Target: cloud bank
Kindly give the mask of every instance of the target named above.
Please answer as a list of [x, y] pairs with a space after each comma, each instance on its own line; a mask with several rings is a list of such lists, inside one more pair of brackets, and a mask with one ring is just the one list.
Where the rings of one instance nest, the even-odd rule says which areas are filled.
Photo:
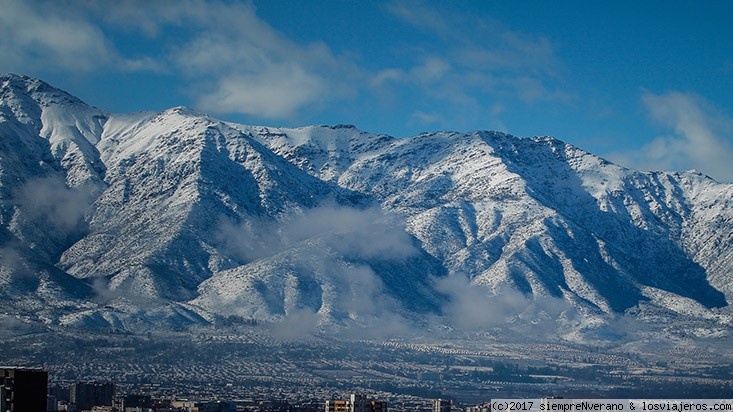
[[284, 217], [280, 222], [256, 218], [250, 218], [239, 224], [224, 220], [220, 221], [217, 238], [226, 252], [243, 262], [251, 261], [274, 255], [309, 239], [326, 238], [330, 248], [341, 254], [361, 258], [404, 259], [418, 253], [410, 236], [394, 218], [385, 214], [377, 207], [359, 209], [331, 204], [327, 204]]
[[466, 275], [455, 274], [435, 281], [435, 288], [448, 297], [448, 302], [444, 305], [442, 318], [436, 319], [437, 322], [445, 322], [459, 332], [471, 332], [497, 330], [503, 330], [505, 334], [510, 331], [518, 333], [530, 332], [535, 338], [556, 336], [566, 322], [576, 317], [575, 311], [568, 302], [558, 298], [538, 296], [527, 296], [515, 290], [504, 290], [496, 293], [479, 284], [471, 283]]
[[94, 197], [91, 188], [84, 187], [76, 189], [69, 188], [62, 178], [49, 177], [32, 179], [20, 187], [14, 194], [14, 200], [22, 214], [16, 215], [16, 219], [20, 224], [44, 225], [46, 230], [53, 230], [65, 233], [79, 229], [79, 225], [83, 223], [84, 216]]
[[419, 252], [412, 238], [399, 223], [376, 207], [360, 209], [331, 204], [327, 204], [284, 217], [279, 221], [273, 221], [249, 218], [240, 224], [221, 220], [216, 237], [224, 253], [243, 264], [252, 264], [251, 268], [259, 273], [258, 262], [267, 262], [267, 276], [275, 276], [273, 290], [259, 291], [273, 300], [275, 306], [282, 304], [283, 317], [271, 325], [271, 330], [279, 336], [286, 338], [308, 335], [303, 331], [312, 332], [327, 318], [343, 323], [343, 334], [359, 337], [403, 334], [411, 329], [411, 324], [401, 314], [404, 308], [389, 292], [391, 285], [369, 264], [381, 261], [389, 271], [392, 265], [416, 256]]

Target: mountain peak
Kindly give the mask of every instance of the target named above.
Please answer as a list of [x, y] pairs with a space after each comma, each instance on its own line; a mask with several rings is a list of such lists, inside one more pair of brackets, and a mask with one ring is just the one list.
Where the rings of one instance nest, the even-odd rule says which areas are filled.
[[209, 118], [209, 116], [203, 113], [197, 111], [189, 107], [185, 106], [177, 106], [164, 110], [162, 114], [165, 115], [172, 114], [179, 115], [187, 117], [194, 117]]
[[[67, 303], [51, 303], [47, 319], [72, 319], [80, 325], [114, 315], [116, 324], [138, 323], [152, 305], [167, 304], [188, 319], [212, 319], [233, 314], [247, 318], [270, 318], [306, 311], [314, 317], [333, 315], [342, 320], [384, 316], [361, 302], [381, 302], [397, 314], [426, 313], [487, 317], [497, 308], [480, 304], [503, 290], [521, 291], [520, 303], [557, 301], [579, 318], [609, 318], [641, 306], [716, 323], [716, 309], [733, 300], [733, 231], [732, 186], [718, 184], [697, 173], [642, 173], [624, 169], [551, 136], [521, 138], [495, 131], [458, 132], [438, 131], [400, 139], [343, 125], [282, 128], [225, 123], [181, 105], [161, 112], [110, 116], [35, 78], [1, 74], [0, 238], [22, 264], [0, 269], [0, 287], [18, 272], [28, 277], [27, 262], [40, 262], [60, 275], [42, 278], [98, 289], [98, 299], [87, 299], [89, 293], [55, 296], [40, 289], [7, 297], [21, 309], [39, 307], [38, 300], [67, 299]], [[42, 282], [15, 282], [27, 289]], [[92, 193], [82, 191], [92, 183]]]
[[0, 77], [0, 95], [3, 100], [13, 97], [22, 99], [23, 96], [34, 101], [39, 105], [43, 107], [47, 107], [55, 105], [87, 105], [79, 99], [64, 91], [54, 87], [39, 79], [23, 75], [11, 74], [2, 74]]
[[41, 80], [24, 75], [21, 75], [13, 73], [0, 73], [0, 80], [1, 88], [8, 88], [12, 87], [17, 88], [28, 88], [29, 84], [47, 84]]

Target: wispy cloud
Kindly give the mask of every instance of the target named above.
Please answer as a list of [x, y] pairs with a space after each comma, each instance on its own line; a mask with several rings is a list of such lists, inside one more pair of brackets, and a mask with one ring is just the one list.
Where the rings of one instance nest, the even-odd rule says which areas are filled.
[[[205, 7], [189, 7], [193, 14], [185, 17], [195, 26], [195, 32], [191, 39], [177, 46], [171, 57], [176, 66], [188, 75], [205, 79], [214, 86], [201, 89], [197, 99], [199, 107], [219, 113], [241, 113], [272, 118], [291, 118], [304, 108], [322, 101], [347, 97], [354, 93], [353, 78], [358, 75], [358, 69], [347, 60], [335, 56], [327, 46], [321, 43], [299, 44], [284, 36], [258, 17], [253, 7], [237, 3], [212, 3]], [[196, 1], [190, 1], [194, 6], [201, 3]]]
[[31, 179], [13, 191], [13, 202], [18, 206], [9, 227], [15, 236], [38, 253], [50, 257], [57, 256], [72, 241], [85, 231], [87, 227], [85, 216], [95, 197], [92, 187], [85, 186], [77, 188], [69, 188], [62, 178], [48, 177]]
[[404, 29], [422, 35], [425, 41], [384, 44], [396, 53], [393, 59], [371, 59], [352, 45], [339, 54], [323, 41], [302, 40], [286, 35], [261, 18], [252, 3], [211, 0], [147, 1], [137, 0], [58, 3], [42, 0], [0, 0], [0, 58], [4, 70], [38, 73], [41, 67], [70, 72], [114, 71], [163, 73], [181, 83], [180, 92], [191, 97], [196, 108], [217, 114], [241, 114], [271, 119], [292, 120], [334, 108], [336, 103], [349, 101], [361, 109], [377, 106], [369, 101], [386, 97], [404, 112], [404, 123], [416, 124], [410, 113], [440, 113], [438, 127], [460, 128], [461, 119], [482, 119], [495, 103], [508, 100], [529, 104], [567, 99], [567, 95], [560, 86], [562, 66], [551, 41], [541, 36], [517, 32], [498, 21], [423, 2], [393, 2], [384, 7], [386, 17], [394, 17]]
[[676, 91], [658, 95], [647, 91], [642, 94], [641, 101], [653, 120], [671, 130], [672, 134], [658, 137], [635, 152], [612, 153], [609, 157], [622, 164], [644, 170], [683, 170], [696, 169], [722, 181], [733, 182], [733, 169], [730, 164], [733, 159], [733, 119], [698, 95]]
[[57, 230], [63, 232], [75, 231], [83, 222], [84, 216], [94, 197], [91, 188], [85, 187], [74, 189], [67, 187], [63, 179], [50, 177], [52, 178], [38, 178], [27, 182], [16, 190], [14, 194], [14, 200], [19, 206], [18, 210], [22, 211], [16, 216], [17, 225], [27, 224], [37, 226], [45, 226], [47, 230]]
[[458, 273], [448, 277], [436, 279], [435, 284], [436, 289], [448, 296], [448, 303], [443, 307], [444, 317], [438, 320], [450, 323], [455, 330], [462, 331], [469, 331], [488, 330], [492, 328], [512, 328], [519, 330], [531, 326], [531, 332], [535, 338], [542, 335], [555, 335], [559, 332], [562, 323], [561, 318], [567, 319], [575, 316], [574, 309], [567, 302], [557, 298], [538, 296], [531, 297], [514, 290], [505, 290], [495, 294], [482, 285], [471, 283], [466, 276]]
[[33, 280], [35, 276], [26, 259], [18, 250], [19, 245], [13, 243], [9, 244], [6, 244], [0, 247], [0, 276], [2, 276], [5, 281], [14, 281]]
[[[506, 129], [504, 121], [491, 109], [498, 104], [509, 102], [520, 107], [549, 103], [569, 103], [574, 99], [563, 79], [564, 66], [551, 41], [543, 36], [519, 32], [488, 16], [471, 15], [454, 8], [423, 1], [401, 1], [386, 4], [385, 11], [408, 29], [419, 32], [425, 41], [417, 43], [392, 45], [397, 56], [392, 67], [383, 67], [372, 76], [371, 89], [385, 95], [402, 97], [402, 105], [411, 108], [410, 113], [440, 113], [439, 122], [431, 122], [432, 126], [454, 130], [479, 124]], [[418, 124], [413, 117], [408, 119], [407, 124]]]
[[[116, 70], [127, 71], [163, 71], [186, 79], [188, 90], [200, 109], [217, 113], [238, 113], [273, 118], [292, 118], [306, 107], [319, 106], [322, 102], [347, 98], [354, 95], [361, 71], [350, 60], [336, 56], [325, 44], [317, 42], [302, 44], [289, 39], [258, 17], [250, 3], [195, 0], [148, 2], [133, 0], [117, 2], [74, 2], [69, 6], [55, 2], [0, 0], [0, 58], [8, 70], [23, 71], [38, 67], [46, 67], [70, 71]], [[121, 39], [144, 46], [122, 53]]]
[[416, 1], [406, 2], [400, 2], [394, 1], [387, 4], [387, 10], [394, 15], [414, 26], [427, 30], [435, 32], [443, 36], [452, 34], [451, 27], [443, 16], [438, 11], [427, 6], [425, 3]]
[[241, 261], [250, 261], [274, 255], [306, 240], [325, 237], [330, 248], [341, 254], [362, 259], [380, 258], [385, 259], [402, 259], [414, 256], [417, 252], [410, 236], [398, 222], [378, 208], [359, 209], [331, 204], [325, 204], [318, 207], [289, 215], [279, 222], [267, 220], [250, 219], [238, 225], [226, 220], [220, 221], [217, 239], [228, 254]]
[[94, 24], [87, 15], [77, 8], [56, 2], [40, 2], [9, 0], [0, 0], [0, 43], [0, 59], [13, 70], [21, 70], [31, 67], [53, 67], [65, 70], [91, 71], [100, 67], [115, 66], [123, 70], [130, 71], [155, 69], [158, 65], [150, 58], [135, 59], [123, 57], [98, 25]]
[[418, 84], [426, 93], [465, 102], [476, 102], [476, 94], [515, 95], [527, 103], [543, 100], [564, 100], [569, 96], [556, 86], [562, 65], [554, 50], [552, 43], [544, 37], [529, 35], [513, 31], [500, 22], [484, 17], [480, 19], [470, 15], [440, 10], [427, 3], [417, 2], [393, 2], [388, 5], [387, 10], [401, 21], [422, 31], [429, 39], [414, 54], [417, 58], [413, 67], [409, 69], [386, 68], [377, 74], [377, 84], [382, 85], [387, 81]]
[[439, 113], [427, 113], [419, 110], [411, 114], [410, 120], [416, 124], [425, 125], [440, 124], [443, 120]]

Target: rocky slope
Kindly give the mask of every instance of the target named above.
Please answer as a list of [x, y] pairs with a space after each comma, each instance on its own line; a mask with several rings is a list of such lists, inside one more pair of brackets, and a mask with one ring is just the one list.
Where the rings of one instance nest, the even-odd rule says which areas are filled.
[[[495, 132], [435, 132], [404, 139], [367, 133], [345, 125], [283, 129], [226, 123], [181, 107], [158, 113], [114, 115], [92, 107], [34, 78], [4, 74], [0, 78], [0, 281], [5, 298], [17, 303], [13, 314], [56, 324], [126, 329], [144, 325], [182, 326], [235, 318], [271, 321], [296, 316], [319, 325], [386, 322], [424, 326], [427, 318], [450, 324], [448, 316], [477, 298], [476, 311], [489, 310], [481, 302], [514, 295], [514, 306], [537, 306], [536, 320], [549, 315], [542, 302], [562, 302], [552, 317], [600, 322], [626, 312], [651, 319], [660, 312], [730, 327], [729, 302], [733, 302], [733, 185], [719, 183], [696, 172], [667, 173], [630, 171], [550, 137], [523, 139]], [[521, 317], [521, 308], [506, 319]]]

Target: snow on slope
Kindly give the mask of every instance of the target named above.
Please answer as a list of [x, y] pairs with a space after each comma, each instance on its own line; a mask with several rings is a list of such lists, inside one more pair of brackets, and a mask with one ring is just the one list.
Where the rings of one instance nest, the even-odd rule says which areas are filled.
[[221, 254], [217, 244], [218, 229], [222, 221], [262, 217], [276, 218], [284, 212], [312, 207], [327, 198], [348, 202], [359, 200], [344, 190], [309, 176], [266, 149], [246, 135], [222, 123], [184, 108], [174, 108], [159, 114], [111, 117], [98, 144], [102, 159], [108, 167], [106, 181], [109, 187], [94, 203], [95, 213], [90, 222], [90, 233], [66, 251], [60, 261], [61, 267], [78, 277], [105, 277], [112, 290], [123, 287], [147, 296], [183, 301], [194, 298], [198, 284], [216, 271], [236, 263]]
[[[98, 142], [103, 126], [107, 119], [107, 114], [99, 109], [89, 107], [78, 99], [39, 80], [26, 77], [7, 75], [0, 75], [1, 100], [3, 109], [1, 114], [5, 127], [13, 127], [16, 133], [8, 133], [8, 137], [17, 134], [27, 144], [48, 146], [43, 150], [49, 150], [53, 158], [38, 159], [46, 162], [57, 163], [67, 171], [67, 184], [71, 187], [79, 187], [85, 185], [95, 185], [97, 190], [103, 185], [104, 165], [98, 160], [99, 155], [94, 145]], [[46, 142], [35, 140], [40, 135]], [[17, 126], [25, 126], [21, 132]]]
[[[657, 289], [693, 300], [709, 308], [725, 306], [732, 297], [719, 279], [729, 278], [731, 267], [726, 261], [729, 247], [716, 248], [716, 259], [699, 259], [690, 255], [698, 243], [682, 240], [695, 233], [709, 233], [702, 219], [693, 219], [699, 209], [680, 184], [695, 174], [639, 173], [625, 169], [552, 138], [519, 139], [504, 134], [483, 132], [468, 134], [440, 132], [394, 141], [370, 151], [352, 153], [353, 161], [337, 179], [340, 185], [378, 198], [385, 209], [404, 215], [409, 231], [422, 241], [424, 248], [444, 263], [449, 270], [466, 274], [476, 282], [497, 290], [507, 285], [532, 294], [562, 297], [589, 311], [622, 312], [645, 300], [658, 300]], [[730, 186], [702, 178], [703, 192], [716, 197], [717, 213], [730, 217]], [[720, 245], [730, 236], [729, 218], [718, 218]], [[296, 159], [295, 164], [306, 164], [304, 160]]]
[[95, 296], [90, 286], [52, 265], [63, 250], [85, 233], [84, 215], [94, 194], [103, 188], [104, 166], [98, 159], [94, 146], [105, 118], [104, 112], [85, 105], [77, 99], [38, 80], [14, 75], [0, 75], [0, 283], [3, 296], [13, 302], [13, 308], [17, 313], [45, 322], [55, 322], [58, 311], [67, 311], [96, 306], [90, 300]]
[[732, 301], [733, 246], [733, 185], [718, 183], [698, 173], [643, 173], [627, 170], [551, 137], [522, 139], [496, 132], [435, 132], [404, 139], [362, 132], [351, 126], [317, 126], [283, 129], [225, 123], [182, 107], [155, 113], [111, 115], [85, 105], [77, 99], [36, 79], [2, 74], [0, 93], [0, 238], [3, 254], [0, 277], [10, 295], [26, 292], [21, 300], [28, 314], [46, 304], [55, 309], [44, 312], [46, 321], [78, 326], [131, 327], [138, 325], [182, 325], [205, 323], [223, 315], [272, 320], [303, 315], [321, 322], [401, 321], [428, 314], [452, 313], [461, 291], [448, 291], [438, 278], [467, 279], [496, 293], [517, 289], [528, 299], [566, 300], [582, 315], [597, 319], [628, 312], [644, 318], [667, 312], [727, 324], [717, 310]]
[[253, 127], [238, 125], [232, 125], [252, 135], [278, 155], [294, 163], [301, 169], [316, 177], [328, 181], [335, 181], [353, 162], [359, 154], [376, 150], [387, 145], [396, 139], [387, 135], [378, 135], [362, 132], [350, 125], [322, 126], [311, 126], [294, 129], [278, 129], [263, 127]]
[[[251, 263], [218, 273], [199, 286], [200, 296], [192, 302], [210, 311], [240, 317], [271, 320], [289, 316], [295, 313], [319, 315], [321, 323], [374, 316], [378, 318], [398, 314], [409, 318], [411, 312], [416, 314], [433, 313], [439, 310], [441, 297], [433, 288], [432, 280], [445, 274], [440, 262], [421, 250], [418, 243], [398, 224], [376, 209], [356, 209], [333, 205], [324, 205], [277, 224], [260, 225], [244, 243], [265, 241], [268, 247], [250, 253], [257, 254]], [[273, 234], [264, 240], [262, 232]]]

